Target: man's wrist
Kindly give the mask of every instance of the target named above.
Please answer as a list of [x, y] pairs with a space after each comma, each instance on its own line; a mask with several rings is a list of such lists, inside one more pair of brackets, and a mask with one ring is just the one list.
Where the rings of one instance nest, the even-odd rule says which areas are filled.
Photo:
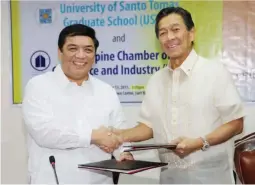
[[91, 144], [97, 144], [98, 137], [98, 133], [96, 129], [93, 129], [91, 135]]
[[201, 139], [203, 142], [203, 148], [202, 146], [201, 150], [204, 151], [208, 150], [210, 146], [209, 142], [208, 142], [206, 137], [204, 136], [205, 137], [201, 137]]
[[197, 140], [196, 144], [197, 142], [197, 146], [196, 149], [198, 150], [202, 149], [203, 145], [203, 141], [201, 137], [200, 137], [195, 140]]
[[128, 131], [126, 130], [121, 130], [120, 136], [121, 136], [124, 142], [130, 142], [128, 136], [127, 132], [128, 134]]

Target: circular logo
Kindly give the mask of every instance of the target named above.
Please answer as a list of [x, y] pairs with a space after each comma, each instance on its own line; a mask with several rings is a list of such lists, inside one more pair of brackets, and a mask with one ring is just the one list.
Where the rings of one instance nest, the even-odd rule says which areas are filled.
[[31, 65], [35, 70], [39, 71], [43, 71], [47, 69], [50, 65], [50, 56], [44, 51], [41, 50], [34, 52], [31, 57], [30, 60]]

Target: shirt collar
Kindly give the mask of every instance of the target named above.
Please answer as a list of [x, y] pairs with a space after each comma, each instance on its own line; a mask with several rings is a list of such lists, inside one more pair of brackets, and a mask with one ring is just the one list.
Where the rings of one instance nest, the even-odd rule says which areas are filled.
[[[194, 65], [198, 59], [198, 56], [195, 50], [193, 49], [192, 49], [188, 56], [185, 60], [181, 65], [180, 67], [177, 67], [183, 70], [187, 76], [190, 76], [193, 68], [194, 66]], [[171, 65], [168, 65], [168, 69], [171, 71], [173, 71], [173, 69], [169, 66]], [[170, 64], [170, 61], [169, 62]]]
[[[64, 73], [60, 64], [58, 64], [55, 69], [54, 72], [56, 76], [57, 82], [58, 80], [58, 84], [64, 88], [66, 88], [71, 85], [75, 83], [76, 82], [71, 82]], [[89, 76], [88, 80], [83, 82], [81, 86], [82, 87], [88, 86], [86, 85], [92, 86], [93, 77], [89, 74]]]

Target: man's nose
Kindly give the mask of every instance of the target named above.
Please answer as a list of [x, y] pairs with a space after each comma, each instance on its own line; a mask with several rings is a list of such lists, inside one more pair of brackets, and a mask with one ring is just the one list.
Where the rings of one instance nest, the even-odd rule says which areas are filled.
[[76, 57], [79, 58], [84, 58], [86, 56], [86, 52], [82, 49], [79, 49], [76, 53]]
[[167, 36], [169, 41], [170, 40], [171, 40], [175, 38], [175, 36], [173, 32], [169, 31]]

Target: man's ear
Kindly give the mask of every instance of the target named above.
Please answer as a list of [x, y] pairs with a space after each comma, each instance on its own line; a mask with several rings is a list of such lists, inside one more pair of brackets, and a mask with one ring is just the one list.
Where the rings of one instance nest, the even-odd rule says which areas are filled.
[[194, 42], [195, 40], [195, 28], [193, 27], [189, 32], [189, 37], [191, 42]]
[[59, 48], [58, 50], [58, 57], [59, 61], [62, 61], [62, 56], [63, 54], [61, 50]]

